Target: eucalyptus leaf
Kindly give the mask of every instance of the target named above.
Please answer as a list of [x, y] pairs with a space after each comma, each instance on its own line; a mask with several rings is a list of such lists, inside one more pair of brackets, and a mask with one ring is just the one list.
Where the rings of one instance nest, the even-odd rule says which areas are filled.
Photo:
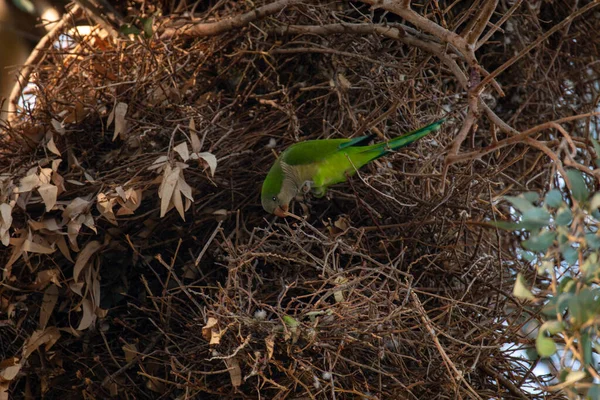
[[600, 249], [600, 238], [597, 234], [591, 233], [589, 233], [585, 235], [586, 242], [589, 249], [595, 250]]
[[594, 194], [590, 202], [589, 209], [591, 211], [597, 210], [600, 206], [600, 192]]
[[522, 213], [534, 208], [534, 205], [528, 200], [522, 197], [506, 196], [504, 196], [504, 199], [510, 202], [516, 209]]
[[492, 226], [501, 229], [509, 231], [513, 231], [521, 229], [521, 227], [520, 223], [513, 222], [507, 221], [489, 221], [488, 223]]
[[548, 321], [543, 324], [540, 328], [540, 331], [546, 332], [546, 331], [551, 335], [564, 331], [564, 325], [561, 321], [555, 320], [553, 321]]
[[526, 249], [536, 252], [544, 252], [551, 246], [553, 242], [556, 237], [556, 233], [552, 231], [546, 231], [531, 237], [529, 239], [522, 242], [522, 246]]
[[523, 213], [521, 225], [524, 229], [531, 230], [536, 230], [546, 226], [549, 224], [551, 216], [549, 212], [542, 208], [536, 208], [538, 207], [530, 209]]
[[569, 224], [572, 220], [572, 212], [570, 208], [565, 207], [561, 210], [558, 211], [555, 221], [556, 224], [560, 226], [565, 226]]
[[562, 254], [562, 256], [565, 262], [570, 265], [574, 265], [578, 260], [578, 251], [569, 245], [563, 245], [565, 246], [561, 246], [560, 250]]
[[521, 196], [531, 203], [533, 203], [537, 202], [540, 198], [539, 194], [536, 192], [525, 192], [521, 194]]
[[562, 196], [561, 192], [557, 189], [552, 189], [546, 194], [545, 199], [545, 205], [553, 208], [557, 208], [561, 206], [563, 202]]
[[549, 357], [555, 354], [557, 350], [556, 343], [552, 339], [545, 336], [544, 331], [540, 330], [536, 339], [536, 350], [540, 357], [544, 358]]
[[589, 365], [593, 362], [592, 353], [592, 343], [590, 339], [590, 335], [588, 331], [585, 332], [581, 334], [581, 338], [580, 345], [583, 351], [584, 366], [585, 365]]
[[600, 399], [600, 385], [596, 384], [593, 384], [589, 389], [585, 398], [587, 400], [596, 400]]
[[565, 381], [565, 383], [573, 383], [577, 382], [582, 379], [584, 379], [587, 375], [585, 371], [572, 371], [566, 376]]
[[574, 199], [580, 202], [584, 202], [588, 199], [589, 195], [589, 191], [587, 185], [583, 176], [581, 172], [574, 169], [570, 169], [565, 172], [571, 184], [571, 193]]
[[527, 288], [527, 284], [522, 274], [518, 272], [513, 291], [513, 295], [516, 297], [521, 299], [532, 300], [535, 298], [531, 291]]
[[521, 256], [522, 259], [528, 262], [531, 262], [535, 260], [536, 258], [536, 254], [532, 252], [524, 250], [520, 248], [518, 248], [517, 251], [518, 255]]

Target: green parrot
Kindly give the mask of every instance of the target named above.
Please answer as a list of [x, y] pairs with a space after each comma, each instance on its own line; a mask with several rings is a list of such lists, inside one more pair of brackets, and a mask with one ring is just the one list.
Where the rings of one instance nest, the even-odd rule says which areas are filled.
[[386, 142], [367, 145], [374, 135], [363, 136], [352, 139], [334, 139], [312, 140], [296, 143], [287, 148], [277, 159], [268, 173], [263, 183], [261, 195], [261, 202], [264, 209], [268, 212], [280, 217], [291, 215], [288, 211], [290, 202], [306, 185], [316, 197], [322, 197], [326, 192], [329, 186], [346, 181], [348, 176], [353, 175], [356, 171], [369, 162], [388, 154], [417, 140], [438, 129], [445, 120], [443, 119], [424, 127]]

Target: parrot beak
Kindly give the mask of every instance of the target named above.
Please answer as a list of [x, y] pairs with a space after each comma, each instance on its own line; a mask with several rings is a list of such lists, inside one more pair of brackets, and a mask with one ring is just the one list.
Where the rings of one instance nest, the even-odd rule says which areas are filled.
[[288, 216], [288, 212], [289, 206], [287, 205], [281, 205], [283, 206], [278, 206], [273, 212], [276, 216], [284, 218], [284, 217]]

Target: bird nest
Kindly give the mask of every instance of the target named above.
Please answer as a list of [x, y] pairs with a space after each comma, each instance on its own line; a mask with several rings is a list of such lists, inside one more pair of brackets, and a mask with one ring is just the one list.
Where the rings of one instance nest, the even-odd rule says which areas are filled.
[[[515, 358], [514, 347], [525, 340], [520, 329], [528, 316], [511, 294], [517, 260], [510, 255], [510, 241], [484, 222], [509, 215], [495, 207], [498, 197], [514, 189], [542, 190], [553, 175], [538, 153], [518, 143], [485, 153], [484, 161], [447, 162], [447, 153], [460, 131], [469, 100], [457, 75], [443, 59], [405, 42], [414, 29], [398, 25], [398, 38], [345, 26], [388, 20], [390, 30], [400, 20], [382, 11], [371, 13], [366, 4], [326, 3], [308, 5], [288, 3], [272, 16], [256, 13], [256, 20], [203, 34], [184, 30], [176, 19], [156, 19], [151, 39], [140, 33], [115, 38], [99, 25], [75, 29], [86, 13], [68, 13], [48, 44], [26, 71], [35, 105], [24, 106], [5, 126], [0, 157], [3, 284], [0, 289], [2, 323], [0, 361], [14, 373], [3, 383], [14, 395], [91, 397], [232, 398], [517, 398], [526, 396], [521, 387], [539, 384], [544, 378], [530, 374], [531, 363]], [[375, 134], [383, 141], [443, 117], [450, 116], [441, 130], [396, 153], [371, 163], [349, 182], [332, 188], [322, 200], [302, 195], [292, 209], [303, 221], [266, 216], [259, 203], [260, 184], [278, 152], [297, 141]], [[254, 12], [243, 2], [219, 2], [218, 7], [195, 10], [206, 22]], [[485, 148], [497, 132], [488, 119], [478, 114], [479, 132], [469, 137], [463, 148]], [[562, 112], [524, 103], [520, 123], [538, 122]], [[498, 103], [491, 95], [488, 106], [507, 122], [514, 115], [508, 99]], [[504, 81], [509, 100], [519, 95], [518, 73]], [[289, 25], [321, 26], [343, 24], [326, 32], [295, 31]], [[451, 27], [469, 7], [460, 6], [444, 14]], [[490, 51], [486, 65], [497, 66], [506, 60]], [[152, 10], [132, 9], [130, 17], [148, 17]], [[518, 13], [510, 17], [529, 27], [529, 15]], [[549, 95], [555, 88], [543, 86], [534, 96]]]

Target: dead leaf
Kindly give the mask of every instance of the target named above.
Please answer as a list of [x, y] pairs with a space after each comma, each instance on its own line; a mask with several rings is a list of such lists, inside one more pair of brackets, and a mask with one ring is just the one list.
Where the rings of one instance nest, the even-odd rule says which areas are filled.
[[116, 226], [118, 225], [115, 215], [113, 211], [113, 207], [117, 200], [114, 198], [109, 199], [106, 195], [102, 193], [98, 193], [97, 197], [96, 206], [101, 215], [105, 218], [112, 224]]
[[201, 153], [195, 153], [197, 154], [197, 158], [200, 159], [204, 160], [208, 166], [212, 177], [213, 177], [217, 166], [217, 160], [215, 156], [211, 153], [207, 152], [203, 152]]
[[34, 290], [39, 290], [45, 287], [49, 284], [52, 283], [58, 287], [62, 287], [60, 280], [61, 274], [60, 270], [55, 268], [56, 269], [49, 269], [42, 271], [38, 272], [37, 276], [30, 288]]
[[178, 153], [184, 162], [188, 160], [190, 158], [189, 151], [188, 147], [186, 142], [182, 142], [173, 149], [174, 151]]
[[42, 198], [46, 207], [46, 212], [51, 211], [56, 203], [57, 198], [58, 194], [58, 188], [53, 185], [48, 183], [44, 183], [38, 188], [38, 192]]
[[49, 244], [46, 239], [39, 235], [32, 234], [30, 233], [27, 238], [24, 242], [22, 246], [22, 251], [31, 253], [46, 254], [50, 254], [55, 251], [54, 247]]
[[218, 320], [213, 317], [209, 317], [207, 323], [202, 329], [202, 335], [205, 340], [209, 341], [209, 345], [216, 345], [220, 343], [221, 338], [226, 331], [226, 330], [221, 331], [218, 326]]
[[0, 382], [8, 382], [13, 380], [18, 374], [22, 366], [18, 357], [11, 357], [0, 362]]
[[46, 136], [47, 140], [46, 146], [49, 151], [60, 157], [61, 153], [54, 142], [52, 133], [49, 130]]
[[273, 357], [274, 351], [275, 341], [273, 335], [269, 335], [266, 339], [265, 337], [265, 342], [267, 349], [267, 361], [271, 359]]
[[60, 122], [55, 119], [51, 119], [51, 124], [55, 131], [61, 135], [63, 135], [66, 133], [64, 125]]
[[126, 131], [126, 121], [125, 117], [127, 113], [128, 107], [127, 103], [120, 102], [115, 106], [114, 113], [114, 117], [115, 127], [114, 134], [112, 139], [113, 141], [119, 136], [124, 138]]
[[134, 360], [138, 353], [137, 345], [133, 344], [126, 343], [126, 344], [122, 346], [122, 348], [124, 352], [126, 362], [128, 363]]
[[0, 205], [0, 240], [4, 246], [8, 246], [10, 241], [10, 233], [9, 231], [12, 225], [13, 220], [12, 215], [12, 211], [13, 207], [8, 204], [4, 203]]
[[26, 359], [36, 350], [41, 346], [45, 344], [45, 350], [49, 350], [56, 342], [60, 337], [60, 332], [57, 327], [50, 327], [43, 330], [37, 330], [32, 334], [30, 338], [26, 340], [23, 346], [23, 351], [22, 358]]
[[21, 179], [19, 183], [18, 193], [22, 193], [29, 192], [36, 188], [40, 185], [40, 180], [37, 174], [33, 172], [33, 174], [28, 175]]
[[159, 196], [161, 199], [161, 211], [160, 216], [162, 219], [168, 210], [172, 200], [173, 193], [177, 184], [179, 178], [180, 168], [178, 167], [172, 168], [168, 165], [167, 165], [161, 185], [159, 188]]
[[43, 330], [46, 326], [48, 322], [56, 304], [58, 300], [58, 295], [59, 293], [57, 285], [52, 284], [45, 290], [42, 302], [39, 319], [39, 328]]
[[92, 303], [89, 299], [83, 299], [81, 304], [83, 312], [83, 315], [78, 327], [75, 329], [79, 331], [84, 330], [90, 327], [94, 323], [97, 318], [97, 316], [94, 311], [94, 307]]
[[84, 267], [88, 265], [89, 259], [102, 247], [100, 242], [94, 240], [89, 242], [88, 242], [78, 256], [74, 267], [73, 274], [73, 278], [75, 282], [77, 282], [80, 274]]
[[242, 375], [240, 365], [238, 359], [235, 357], [227, 359], [224, 359], [224, 361], [230, 374], [231, 383], [235, 387], [239, 387], [242, 383]]

